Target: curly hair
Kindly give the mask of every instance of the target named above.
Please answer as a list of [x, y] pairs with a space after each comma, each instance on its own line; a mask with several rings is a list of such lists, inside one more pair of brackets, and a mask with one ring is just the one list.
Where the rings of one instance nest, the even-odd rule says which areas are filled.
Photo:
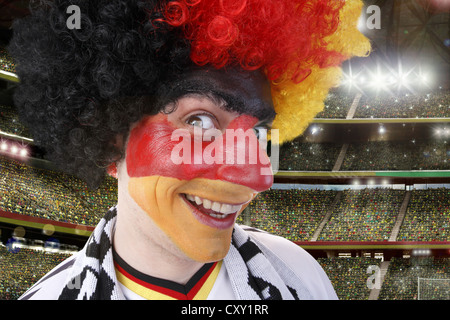
[[[29, 128], [36, 143], [44, 148], [49, 159], [65, 171], [77, 175], [95, 188], [103, 179], [108, 165], [122, 156], [123, 148], [114, 145], [115, 137], [119, 134], [126, 135], [131, 124], [146, 114], [157, 114], [156, 105], [152, 101], [159, 84], [192, 64], [189, 59], [189, 44], [167, 24], [154, 22], [162, 16], [154, 8], [159, 5], [159, 1], [113, 0], [56, 0], [34, 10], [30, 16], [13, 23], [14, 36], [7, 49], [17, 63], [16, 69], [20, 82], [14, 97], [21, 120]], [[66, 25], [67, 16], [66, 10], [69, 5], [78, 5], [81, 12], [81, 29], [69, 30]]]
[[[65, 171], [77, 175], [95, 188], [101, 182], [109, 165], [122, 157], [124, 148], [115, 144], [117, 135], [127, 136], [130, 126], [145, 114], [156, 114], [163, 106], [160, 95], [171, 96], [163, 88], [191, 67], [208, 65], [218, 68], [234, 65], [246, 70], [262, 69], [272, 84], [272, 94], [277, 115], [273, 126], [280, 129], [281, 141], [295, 138], [323, 105], [324, 95], [339, 76], [339, 64], [353, 55], [364, 55], [368, 50], [367, 40], [356, 30], [356, 20], [360, 13], [361, 1], [295, 0], [284, 1], [268, 0], [218, 1], [204, 0], [56, 0], [32, 10], [32, 15], [13, 23], [14, 35], [7, 49], [14, 59], [20, 83], [15, 93], [15, 103], [22, 121], [30, 130], [36, 143], [45, 149], [50, 159]], [[68, 16], [67, 7], [76, 4], [81, 11], [81, 29], [69, 29], [66, 24]]]

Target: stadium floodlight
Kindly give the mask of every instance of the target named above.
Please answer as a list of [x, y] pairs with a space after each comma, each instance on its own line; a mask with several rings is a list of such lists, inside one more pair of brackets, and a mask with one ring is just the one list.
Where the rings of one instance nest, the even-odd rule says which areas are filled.
[[361, 15], [357, 23], [357, 29], [362, 33], [366, 32], [367, 30], [366, 20], [364, 16], [362, 15]]
[[4, 142], [1, 142], [0, 146], [0, 150], [2, 151], [6, 151], [8, 149], [8, 145], [7, 143], [3, 141]]
[[375, 88], [383, 88], [385, 84], [385, 80], [384, 76], [380, 73], [378, 73], [373, 76], [373, 84]]
[[384, 134], [386, 131], [385, 127], [381, 125], [380, 124], [378, 131], [380, 134]]
[[386, 85], [393, 85], [397, 83], [397, 82], [393, 75], [389, 75], [386, 80]]
[[434, 129], [434, 132], [437, 137], [446, 137], [450, 136], [450, 129], [447, 127], [438, 127]]
[[398, 82], [399, 86], [407, 86], [409, 82], [409, 79], [407, 75], [405, 74], [400, 74], [398, 78]]
[[426, 74], [421, 74], [419, 75], [422, 82], [423, 83], [428, 83], [429, 79], [428, 75]]
[[21, 157], [26, 157], [28, 154], [28, 150], [27, 152], [26, 148], [22, 148], [20, 151], [20, 153], [19, 153]]
[[13, 154], [17, 154], [19, 152], [19, 148], [16, 146], [12, 146], [11, 149], [10, 153], [11, 152]]

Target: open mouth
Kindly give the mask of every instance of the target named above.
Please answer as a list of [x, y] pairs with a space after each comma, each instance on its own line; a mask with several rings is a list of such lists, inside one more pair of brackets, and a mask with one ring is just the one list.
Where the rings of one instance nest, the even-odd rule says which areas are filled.
[[202, 223], [215, 228], [223, 229], [228, 228], [234, 225], [235, 218], [237, 214], [241, 210], [243, 205], [236, 205], [225, 203], [218, 202], [192, 195], [188, 194], [183, 194], [183, 197], [188, 204], [193, 208], [194, 208], [193, 212], [195, 217]]
[[218, 219], [223, 219], [229, 215], [237, 213], [242, 207], [242, 205], [235, 205], [224, 203], [217, 202], [191, 195], [185, 193], [185, 198], [196, 208], [202, 212], [211, 216]]

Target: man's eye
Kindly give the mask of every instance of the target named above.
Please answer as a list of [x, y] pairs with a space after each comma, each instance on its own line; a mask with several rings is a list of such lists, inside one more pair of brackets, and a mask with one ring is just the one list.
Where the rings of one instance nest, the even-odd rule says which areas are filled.
[[205, 115], [195, 115], [188, 118], [187, 123], [193, 126], [196, 126], [206, 130], [209, 129], [215, 128], [214, 122], [213, 121], [209, 116]]

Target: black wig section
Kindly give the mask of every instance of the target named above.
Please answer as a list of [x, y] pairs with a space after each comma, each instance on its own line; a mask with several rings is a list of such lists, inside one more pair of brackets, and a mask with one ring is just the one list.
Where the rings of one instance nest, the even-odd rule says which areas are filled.
[[[82, 178], [94, 189], [102, 182], [108, 165], [123, 156], [123, 146], [114, 146], [116, 135], [127, 136], [130, 126], [145, 114], [157, 114], [159, 106], [153, 100], [159, 84], [176, 75], [189, 64], [189, 44], [174, 30], [157, 20], [162, 16], [155, 8], [160, 8], [165, 1], [113, 0], [55, 0], [33, 9], [31, 15], [14, 23], [13, 27], [14, 35], [7, 49], [14, 59], [20, 83], [14, 97], [21, 121], [28, 127], [36, 143], [45, 149], [48, 158], [63, 170]], [[71, 14], [66, 11], [70, 5], [79, 6], [81, 14], [81, 29], [68, 29], [67, 20]]]

